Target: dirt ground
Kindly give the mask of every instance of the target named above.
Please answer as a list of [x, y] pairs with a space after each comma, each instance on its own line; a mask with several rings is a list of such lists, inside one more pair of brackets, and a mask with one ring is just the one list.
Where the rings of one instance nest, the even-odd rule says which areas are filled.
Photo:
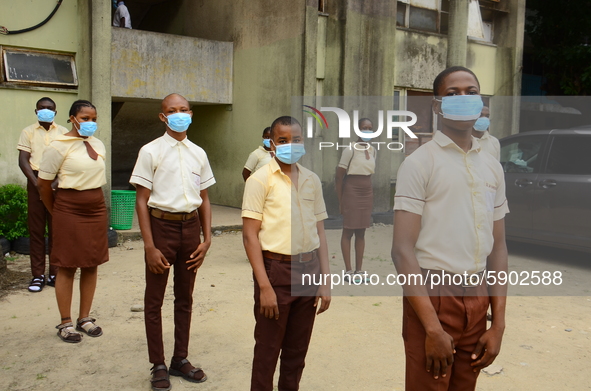
[[[0, 390], [149, 390], [149, 369], [142, 313], [130, 311], [133, 304], [142, 304], [144, 267], [142, 241], [133, 241], [110, 249], [110, 261], [99, 268], [99, 280], [92, 313], [105, 333], [99, 338], [84, 337], [81, 344], [65, 344], [57, 337], [55, 326], [59, 321], [53, 288], [47, 287], [40, 293], [29, 293], [22, 281], [17, 281], [0, 303]], [[402, 390], [404, 383], [404, 357], [401, 333], [401, 299], [396, 288], [378, 297], [360, 286], [352, 290], [336, 291], [329, 310], [317, 318], [301, 386], [301, 390]], [[494, 375], [481, 373], [477, 390], [591, 390], [589, 375], [591, 355], [591, 298], [587, 296], [514, 296], [509, 298], [507, 312], [507, 327], [500, 356], [494, 364], [501, 372]], [[252, 274], [244, 252], [240, 233], [226, 233], [215, 237], [206, 261], [197, 278], [189, 360], [204, 367], [209, 379], [203, 384], [188, 383], [177, 377], [171, 377], [174, 390], [248, 390], [253, 343]], [[365, 269], [385, 275], [394, 271], [389, 255], [392, 226], [376, 226], [368, 230]], [[163, 310], [166, 352], [171, 355], [173, 341], [172, 292], [170, 283]], [[327, 231], [333, 273], [342, 271], [339, 243], [340, 231]], [[14, 272], [29, 270], [27, 256], [8, 260], [9, 269]], [[521, 254], [509, 258], [512, 264], [527, 258]], [[78, 298], [76, 291], [72, 308], [77, 309]]]

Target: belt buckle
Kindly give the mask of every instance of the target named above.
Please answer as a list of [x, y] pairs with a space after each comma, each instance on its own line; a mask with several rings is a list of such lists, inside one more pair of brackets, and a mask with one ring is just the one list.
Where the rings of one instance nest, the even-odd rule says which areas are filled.
[[479, 273], [467, 274], [462, 276], [462, 287], [465, 288], [472, 288], [478, 286], [481, 280], [479, 276], [483, 273], [481, 272]]
[[299, 253], [298, 255], [299, 257], [298, 262], [301, 263], [306, 263], [310, 262], [311, 259], [307, 261], [306, 261], [301, 260], [303, 259], [303, 255], [306, 255], [311, 253], [309, 252], [305, 253]]

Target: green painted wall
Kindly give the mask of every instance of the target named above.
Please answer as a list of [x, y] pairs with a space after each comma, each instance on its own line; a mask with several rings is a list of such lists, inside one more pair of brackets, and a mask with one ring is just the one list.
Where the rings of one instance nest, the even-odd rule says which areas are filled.
[[[8, 183], [26, 183], [25, 178], [18, 167], [18, 153], [16, 146], [22, 129], [36, 121], [35, 111], [35, 104], [38, 99], [45, 96], [50, 96], [56, 102], [58, 111], [56, 122], [62, 125], [66, 126], [67, 113], [72, 102], [79, 98], [76, 90], [66, 92], [48, 88], [27, 89], [23, 88], [10, 88], [0, 85], [0, 137], [2, 141], [0, 145], [0, 185]], [[10, 35], [0, 35], [0, 45], [74, 53], [78, 51], [79, 44], [78, 13], [77, 1], [64, 1], [55, 15], [47, 24], [36, 30], [22, 34]], [[2, 23], [10, 30], [17, 30], [30, 27], [38, 23], [47, 17], [55, 6], [55, 2], [40, 0], [0, 0], [0, 6]]]

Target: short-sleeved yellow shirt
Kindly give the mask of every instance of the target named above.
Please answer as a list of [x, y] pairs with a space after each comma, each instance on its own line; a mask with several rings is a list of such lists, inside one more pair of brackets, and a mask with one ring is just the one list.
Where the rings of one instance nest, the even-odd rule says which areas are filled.
[[64, 134], [68, 132], [66, 128], [53, 122], [47, 130], [37, 122], [22, 130], [16, 149], [30, 153], [30, 157], [29, 162], [33, 170], [38, 172], [43, 153], [47, 146], [60, 135]]
[[375, 173], [376, 150], [368, 144], [367, 155], [365, 150], [362, 150], [364, 143], [359, 143], [357, 149], [353, 144], [351, 149], [344, 149], [338, 167], [346, 169], [348, 175], [371, 175]]
[[489, 153], [499, 161], [500, 161], [500, 143], [498, 139], [490, 134], [489, 131], [485, 131], [483, 136], [477, 141], [480, 145], [482, 150]]
[[250, 176], [246, 182], [243, 199], [242, 212], [242, 217], [250, 218], [262, 221], [259, 235], [259, 239], [262, 249], [273, 252], [286, 255], [294, 255], [312, 251], [320, 247], [320, 243], [317, 228], [317, 222], [328, 218], [323, 197], [321, 183], [317, 175], [298, 164], [296, 166], [299, 171], [297, 190], [287, 175], [283, 173], [274, 158], [269, 163]]
[[[103, 143], [98, 139], [94, 137], [83, 138], [60, 135], [49, 145], [45, 151], [40, 165], [38, 177], [45, 180], [52, 180], [57, 176], [59, 180], [58, 188], [82, 190], [96, 189], [106, 184], [105, 167], [105, 159], [106, 151]], [[89, 155], [86, 147], [84, 141], [88, 142], [98, 154], [97, 160], [93, 160]]]
[[265, 150], [263, 146], [260, 146], [250, 154], [246, 162], [244, 167], [253, 173], [263, 166], [269, 163], [272, 157], [270, 151]]

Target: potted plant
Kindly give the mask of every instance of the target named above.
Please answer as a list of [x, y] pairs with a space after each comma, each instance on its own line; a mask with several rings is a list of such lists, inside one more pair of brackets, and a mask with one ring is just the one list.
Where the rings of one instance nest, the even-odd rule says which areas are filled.
[[[29, 233], [27, 223], [27, 191], [22, 187], [15, 184], [8, 184], [0, 187], [0, 237], [4, 237], [8, 241], [14, 241], [22, 237], [28, 241]], [[17, 244], [20, 248], [21, 247], [18, 242]], [[26, 247], [28, 248], [28, 242]]]

